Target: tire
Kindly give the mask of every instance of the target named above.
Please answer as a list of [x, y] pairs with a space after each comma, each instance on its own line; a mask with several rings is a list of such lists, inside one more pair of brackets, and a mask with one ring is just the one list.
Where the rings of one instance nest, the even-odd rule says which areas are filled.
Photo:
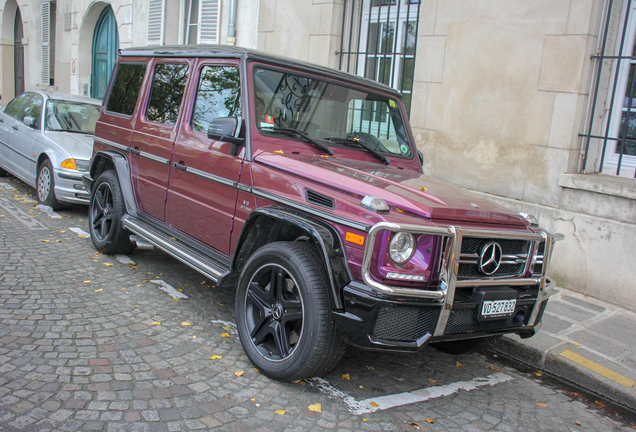
[[36, 194], [39, 202], [50, 207], [54, 210], [60, 210], [64, 206], [56, 199], [54, 190], [55, 186], [54, 172], [50, 160], [46, 159], [40, 166], [38, 170], [36, 182]]
[[89, 207], [89, 227], [92, 241], [96, 249], [105, 254], [125, 254], [130, 252], [136, 247], [129, 239], [129, 232], [123, 227], [122, 218], [125, 214], [125, 204], [117, 176], [114, 171], [110, 170], [102, 173], [96, 181], [93, 187]]
[[481, 351], [489, 348], [503, 337], [499, 335], [497, 336], [493, 336], [481, 338], [461, 340], [440, 342], [433, 343], [430, 345], [438, 350], [450, 354], [463, 354], [476, 351]]
[[320, 259], [313, 248], [306, 243], [276, 242], [261, 247], [250, 257], [243, 270], [239, 281], [235, 304], [238, 333], [245, 352], [255, 366], [267, 376], [282, 381], [290, 381], [320, 375], [331, 369], [340, 361], [346, 348], [335, 327], [327, 289], [329, 285]]

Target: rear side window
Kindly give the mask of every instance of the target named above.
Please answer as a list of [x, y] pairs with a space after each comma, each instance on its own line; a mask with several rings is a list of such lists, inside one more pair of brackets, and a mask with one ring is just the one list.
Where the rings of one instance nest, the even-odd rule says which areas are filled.
[[188, 69], [188, 65], [180, 64], [158, 64], [155, 69], [152, 85], [149, 104], [147, 109], [146, 118], [150, 121], [172, 125], [176, 123], [187, 79]]
[[115, 79], [113, 85], [106, 107], [106, 111], [122, 114], [130, 117], [134, 111], [141, 88], [146, 68], [146, 64], [136, 64], [120, 63], [117, 68]]
[[202, 70], [198, 88], [194, 110], [191, 123], [191, 127], [194, 131], [207, 132], [210, 122], [215, 118], [232, 116], [241, 118], [240, 95], [240, 79], [238, 67], [216, 66], [205, 66]]
[[24, 106], [31, 97], [33, 95], [29, 93], [24, 93], [26, 94], [21, 95], [9, 103], [9, 104], [5, 110], [5, 113], [15, 118], [17, 118], [21, 111]]

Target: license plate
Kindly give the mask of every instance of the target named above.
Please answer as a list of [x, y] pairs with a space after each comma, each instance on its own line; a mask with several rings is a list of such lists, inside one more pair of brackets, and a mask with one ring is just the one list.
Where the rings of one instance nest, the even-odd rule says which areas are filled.
[[516, 299], [508, 299], [506, 300], [487, 300], [483, 301], [481, 310], [481, 314], [480, 314], [482, 318], [503, 318], [507, 317], [512, 316], [515, 310], [516, 304]]

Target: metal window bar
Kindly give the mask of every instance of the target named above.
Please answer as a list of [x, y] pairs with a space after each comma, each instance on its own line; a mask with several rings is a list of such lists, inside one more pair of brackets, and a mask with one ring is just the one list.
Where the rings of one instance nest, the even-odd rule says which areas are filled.
[[[417, 49], [417, 33], [419, 29], [419, 19], [421, 4], [420, 0], [345, 0], [342, 27], [342, 35], [339, 62], [339, 69], [344, 71], [361, 75], [382, 82], [387, 82], [405, 96], [405, 105], [408, 113], [410, 113], [415, 61]], [[413, 49], [413, 53], [407, 53], [407, 34], [410, 22], [415, 24], [415, 33]], [[377, 25], [377, 36], [375, 42], [371, 47], [373, 37], [372, 24]], [[407, 60], [411, 60], [413, 64], [407, 72]], [[386, 65], [390, 61], [390, 67], [387, 71]], [[389, 41], [392, 33], [393, 41]], [[366, 27], [366, 40], [362, 40], [365, 36]], [[382, 37], [386, 31], [386, 37]]]
[[[628, 138], [628, 129], [630, 117], [636, 113], [632, 108], [633, 102], [636, 98], [634, 92], [636, 88], [636, 55], [627, 56], [623, 55], [625, 48], [627, 34], [629, 30], [629, 22], [632, 0], [626, 0], [618, 51], [619, 55], [612, 55], [614, 48], [609, 41], [613, 8], [615, 4], [614, 0], [608, 0], [600, 53], [591, 57], [597, 61], [595, 80], [589, 120], [587, 124], [586, 133], [578, 135], [584, 139], [585, 152], [582, 167], [585, 171], [590, 155], [590, 144], [592, 139], [602, 141], [601, 157], [598, 171], [603, 172], [605, 160], [611, 155], [607, 155], [608, 143], [612, 141], [616, 142], [616, 148], [618, 155], [618, 160], [615, 175], [620, 175], [623, 167], [623, 157], [627, 150], [627, 146], [636, 146], [636, 138]], [[598, 106], [604, 72], [611, 73], [613, 67], [612, 86], [603, 135], [593, 134], [595, 117], [599, 117], [598, 112], [603, 110], [603, 106]], [[615, 114], [614, 109], [617, 97], [627, 98], [627, 105], [621, 110], [621, 114], [625, 119], [616, 137], [611, 136], [612, 121]], [[618, 95], [617, 91], [620, 80], [623, 61], [629, 61], [631, 65], [629, 72], [629, 86], [625, 95]], [[636, 178], [636, 168], [633, 176]]]

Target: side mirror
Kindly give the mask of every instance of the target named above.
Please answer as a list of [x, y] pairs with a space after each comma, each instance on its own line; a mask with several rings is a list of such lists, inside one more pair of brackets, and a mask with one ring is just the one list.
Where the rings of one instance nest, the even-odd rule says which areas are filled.
[[417, 150], [417, 153], [420, 164], [422, 167], [424, 164], [424, 157], [421, 151], [419, 150]]
[[234, 156], [238, 155], [240, 147], [244, 144], [245, 140], [244, 138], [239, 138], [235, 136], [239, 126], [239, 121], [237, 117], [222, 117], [211, 120], [208, 130], [208, 138], [210, 139], [228, 142], [232, 144], [231, 153]]
[[27, 126], [34, 129], [36, 128], [36, 122], [35, 118], [28, 116], [27, 116], [23, 118], [23, 123]]

